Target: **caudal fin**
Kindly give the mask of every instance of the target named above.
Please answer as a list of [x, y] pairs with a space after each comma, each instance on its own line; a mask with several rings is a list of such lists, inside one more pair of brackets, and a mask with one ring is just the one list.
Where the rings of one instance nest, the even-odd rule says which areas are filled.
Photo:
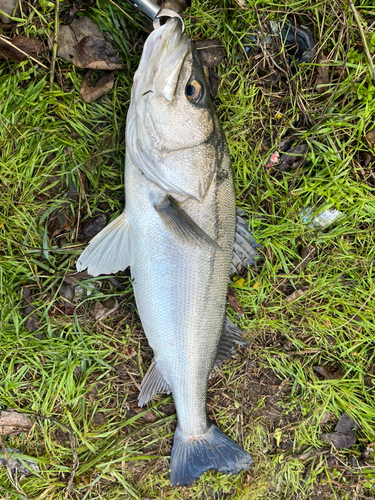
[[213, 470], [224, 473], [236, 474], [243, 470], [249, 469], [253, 462], [252, 458], [238, 445], [221, 431], [213, 424], [206, 434], [199, 438], [195, 439], [190, 439], [183, 436], [177, 428], [175, 435], [170, 464], [170, 481], [172, 486], [185, 486], [190, 485], [206, 471]]

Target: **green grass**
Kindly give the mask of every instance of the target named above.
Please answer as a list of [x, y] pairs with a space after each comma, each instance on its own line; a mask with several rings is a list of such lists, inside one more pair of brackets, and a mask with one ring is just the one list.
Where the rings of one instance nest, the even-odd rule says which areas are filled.
[[[232, 284], [245, 315], [239, 319], [229, 306], [229, 314], [245, 332], [250, 346], [221, 367], [209, 384], [209, 413], [219, 426], [250, 451], [256, 463], [252, 471], [235, 476], [207, 473], [193, 487], [173, 490], [168, 483], [168, 463], [176, 420], [171, 397], [158, 396], [151, 407], [137, 414], [138, 387], [153, 355], [142, 332], [128, 275], [120, 276], [121, 290], [105, 277], [82, 281], [86, 290], [93, 283], [96, 290], [66, 314], [60, 292], [64, 279], [74, 280], [75, 263], [83, 245], [77, 240], [79, 225], [93, 214], [106, 214], [107, 221], [123, 208], [124, 133], [132, 79], [139, 60], [144, 33], [106, 0], [84, 10], [102, 28], [126, 65], [124, 72], [117, 72], [113, 91], [91, 105], [82, 102], [79, 91], [84, 72], [59, 59], [58, 66], [64, 86], [49, 90], [49, 71], [33, 63], [0, 62], [0, 409], [11, 408], [33, 415], [34, 425], [28, 434], [2, 437], [3, 445], [16, 448], [37, 461], [41, 474], [18, 481], [0, 467], [0, 491], [3, 499], [63, 499], [70, 477], [73, 481], [69, 499], [179, 499], [222, 498], [257, 499], [372, 498], [375, 494], [374, 444], [375, 440], [374, 359], [374, 333], [375, 281], [374, 276], [375, 151], [365, 137], [375, 122], [375, 90], [357, 26], [346, 3], [276, 0], [270, 3], [247, 0], [248, 10], [240, 9], [234, 1], [195, 0], [185, 19], [187, 32], [194, 40], [220, 37], [228, 56], [218, 69], [222, 81], [215, 102], [228, 141], [233, 164], [238, 206], [245, 210], [254, 235], [264, 248], [264, 263], [249, 270], [240, 286]], [[248, 32], [268, 20], [285, 20], [288, 16], [312, 29], [322, 59], [329, 59], [331, 82], [322, 94], [313, 87], [319, 61], [288, 68], [281, 54], [245, 53]], [[287, 134], [308, 145], [307, 162], [288, 172], [265, 168], [269, 158]], [[19, 32], [31, 37], [54, 32], [54, 3], [36, 2], [17, 19]], [[335, 450], [321, 440], [321, 434], [332, 431], [344, 410], [359, 423], [358, 442], [349, 450]], [[302, 221], [301, 210], [308, 205], [320, 210], [333, 206], [343, 212], [342, 219], [325, 230], [313, 231]], [[40, 325], [37, 337], [26, 329], [22, 305], [22, 287], [29, 287]], [[69, 215], [71, 221], [61, 248], [48, 232], [46, 223], [58, 210]], [[112, 317], [96, 324], [90, 313], [95, 303], [115, 296], [121, 306]], [[375, 48], [373, 5], [369, 2], [357, 3], [371, 54]], [[344, 374], [340, 380], [325, 380], [311, 368], [320, 364], [340, 368]], [[318, 251], [302, 273], [295, 272], [302, 248], [313, 244]], [[300, 287], [304, 292], [297, 300], [286, 304], [285, 297]], [[328, 410], [331, 420], [323, 426], [316, 421]], [[143, 21], [128, 5], [120, 5], [139, 22]], [[371, 162], [365, 166], [365, 155], [370, 155]], [[310, 449], [308, 458], [298, 457]]]

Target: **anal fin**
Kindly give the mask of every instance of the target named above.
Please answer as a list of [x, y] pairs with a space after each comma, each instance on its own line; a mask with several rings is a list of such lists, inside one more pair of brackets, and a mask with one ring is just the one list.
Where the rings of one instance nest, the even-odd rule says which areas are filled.
[[197, 225], [189, 215], [170, 197], [169, 197], [166, 203], [161, 206], [155, 206], [155, 209], [159, 215], [165, 227], [170, 231], [178, 238], [188, 244], [191, 244], [197, 246], [208, 245], [217, 250], [222, 251], [221, 247]]
[[167, 392], [168, 395], [171, 391], [169, 385], [165, 380], [161, 372], [157, 367], [155, 361], [152, 361], [151, 365], [145, 375], [143, 380], [141, 384], [141, 390], [138, 399], [138, 406], [141, 407], [145, 406], [157, 393], [162, 392]]
[[262, 247], [256, 241], [249, 231], [247, 222], [240, 216], [245, 213], [241, 210], [237, 210], [235, 240], [231, 268], [232, 272], [238, 272], [250, 265], [255, 265], [256, 261], [260, 256], [257, 252], [257, 248]]
[[134, 264], [134, 257], [135, 255], [132, 229], [127, 220], [124, 212], [96, 235], [91, 241], [79, 258], [76, 267], [79, 272], [87, 268], [89, 274], [93, 276], [97, 276], [101, 274], [112, 274], [121, 271]]
[[226, 317], [224, 323], [221, 337], [219, 343], [216, 357], [215, 366], [220, 366], [223, 360], [228, 359], [236, 353], [236, 344], [242, 347], [246, 347], [248, 343], [242, 336], [241, 330], [236, 327], [228, 317]]

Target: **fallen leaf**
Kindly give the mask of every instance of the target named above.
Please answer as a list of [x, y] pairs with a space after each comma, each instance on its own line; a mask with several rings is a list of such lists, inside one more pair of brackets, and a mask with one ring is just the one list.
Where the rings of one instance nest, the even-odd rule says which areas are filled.
[[374, 147], [375, 143], [375, 128], [373, 128], [373, 129], [368, 132], [367, 131], [366, 138], [369, 143], [372, 149]]
[[33, 332], [37, 331], [41, 327], [37, 316], [35, 312], [35, 308], [32, 304], [32, 295], [30, 289], [24, 286], [23, 291], [23, 297], [22, 304], [23, 312], [26, 317], [25, 326], [28, 331]]
[[129, 357], [135, 357], [137, 353], [137, 352], [134, 348], [133, 346], [128, 346], [130, 347], [126, 348], [124, 354]]
[[61, 25], [59, 29], [58, 44], [58, 48], [57, 55], [75, 64], [76, 56], [76, 46], [85, 36], [92, 36], [104, 40], [104, 36], [97, 25], [87, 16], [83, 16], [73, 21], [70, 25]]
[[72, 303], [75, 294], [75, 290], [73, 286], [66, 283], [63, 283], [60, 288], [59, 293], [61, 297], [65, 299], [68, 303]]
[[320, 439], [327, 441], [331, 443], [337, 448], [349, 448], [357, 442], [356, 433], [357, 428], [358, 430], [358, 426], [354, 420], [345, 412], [344, 412], [336, 426], [333, 433], [323, 434]]
[[212, 100], [214, 100], [217, 94], [220, 84], [220, 78], [218, 74], [215, 71], [209, 70], [208, 75], [208, 87], [210, 94]]
[[346, 434], [336, 432], [332, 433], [324, 434], [321, 437], [322, 440], [327, 441], [333, 444], [337, 448], [349, 448], [355, 444], [357, 440], [355, 431]]
[[315, 416], [313, 411], [309, 411], [309, 412], [306, 417], [311, 419], [311, 425], [315, 425], [319, 424], [320, 425], [324, 425], [328, 423], [331, 419], [332, 415], [331, 413], [327, 411], [320, 410], [317, 412], [315, 412]]
[[[21, 35], [16, 37], [9, 41], [13, 44], [10, 45], [0, 38], [0, 58], [7, 60], [12, 60], [18, 62], [24, 61], [28, 59], [27, 55], [31, 56], [35, 58], [39, 54], [43, 51], [44, 47], [43, 42], [37, 39], [28, 38]], [[22, 52], [26, 53], [28, 55], [23, 54]]]
[[290, 303], [302, 296], [304, 293], [304, 291], [300, 289], [299, 289], [294, 292], [286, 297], [285, 300], [286, 303]]
[[118, 301], [114, 298], [110, 298], [102, 304], [102, 303], [97, 302], [94, 307], [92, 313], [96, 321], [101, 321], [111, 315], [119, 306], [119, 305]]
[[[0, 8], [4, 13], [10, 15], [8, 16], [12, 16], [15, 11], [17, 5], [17, 11], [18, 9], [18, 1], [16, 0], [0, 0]], [[0, 14], [0, 19], [2, 23], [8, 24], [12, 22], [12, 20], [7, 16], [3, 14]]]
[[237, 4], [238, 4], [240, 8], [244, 9], [248, 9], [247, 3], [246, 0], [235, 0]]
[[109, 92], [113, 88], [114, 84], [114, 71], [107, 73], [94, 84], [90, 86], [90, 81], [92, 73], [92, 70], [89, 70], [84, 77], [82, 82], [82, 86], [80, 90], [81, 97], [85, 102], [90, 103], [94, 101], [103, 95]]
[[183, 11], [187, 9], [187, 8], [191, 6], [191, 0], [158, 0], [157, 3], [164, 9], [170, 9], [178, 13]]
[[12, 410], [8, 410], [0, 412], [0, 435], [17, 435], [22, 433], [27, 432], [31, 429], [32, 424], [30, 418], [25, 414]]
[[[40, 471], [38, 465], [34, 462], [22, 458], [22, 464], [19, 459], [15, 458], [15, 453], [24, 454], [20, 450], [7, 447], [6, 446], [5, 451], [4, 458], [0, 458], [0, 465], [7, 466], [10, 473], [18, 477], [31, 475], [33, 471], [39, 473]], [[3, 454], [3, 450], [0, 448], [0, 453]]]
[[82, 39], [75, 47], [76, 53], [74, 64], [80, 68], [96, 69], [101, 70], [114, 70], [123, 69], [124, 67], [111, 46], [105, 41], [97, 37], [87, 36]]
[[325, 59], [322, 58], [319, 62], [320, 65], [317, 68], [317, 75], [315, 84], [316, 90], [320, 93], [322, 93], [326, 91], [330, 82], [329, 69], [329, 60]]
[[330, 367], [328, 365], [324, 366], [313, 366], [313, 370], [317, 373], [326, 378], [330, 380], [341, 379], [344, 375], [344, 373], [339, 369], [334, 370]]
[[87, 219], [83, 222], [81, 230], [80, 239], [86, 243], [92, 239], [95, 236], [105, 227], [106, 223], [106, 218], [103, 214], [95, 217]]
[[347, 433], [358, 429], [358, 426], [354, 420], [345, 412], [344, 412], [341, 417], [336, 426], [334, 430], [336, 432]]
[[222, 61], [226, 55], [225, 51], [219, 39], [213, 40], [206, 40], [194, 42], [201, 60], [204, 66], [208, 68], [213, 68], [218, 66]]
[[103, 426], [105, 423], [106, 425], [107, 420], [104, 414], [99, 412], [95, 412], [92, 418], [91, 423], [96, 426]]
[[282, 171], [286, 171], [290, 169], [295, 168], [300, 165], [304, 163], [306, 154], [308, 150], [307, 144], [300, 144], [290, 149], [280, 156], [280, 164], [279, 169]]
[[235, 289], [231, 288], [229, 288], [228, 293], [228, 300], [231, 305], [233, 308], [238, 314], [238, 315], [242, 316], [244, 313], [242, 306], [237, 302], [236, 297], [236, 293]]
[[157, 419], [156, 415], [155, 414], [152, 410], [149, 410], [146, 414], [142, 416], [142, 420], [143, 420], [148, 423], [152, 423], [156, 421]]
[[297, 273], [303, 271], [311, 260], [313, 259], [316, 254], [317, 250], [315, 249], [317, 248], [312, 245], [310, 245], [306, 247], [303, 247], [301, 254], [301, 263], [296, 266], [295, 272]]
[[47, 229], [49, 234], [52, 239], [64, 232], [69, 232], [71, 229], [73, 220], [72, 219], [72, 215], [63, 209], [60, 208], [53, 211], [48, 221], [48, 225]]

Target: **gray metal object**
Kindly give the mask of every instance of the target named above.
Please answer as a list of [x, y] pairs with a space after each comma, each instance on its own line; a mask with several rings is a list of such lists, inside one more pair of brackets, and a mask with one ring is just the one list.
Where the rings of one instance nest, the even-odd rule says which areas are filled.
[[176, 17], [176, 18], [180, 19], [182, 27], [182, 33], [184, 30], [184, 24], [182, 19], [179, 14], [171, 9], [162, 9], [161, 7], [151, 0], [138, 0], [134, 1], [132, 0], [128, 0], [132, 5], [137, 8], [150, 19], [153, 23], [154, 29], [160, 28], [162, 18], [172, 18]]

